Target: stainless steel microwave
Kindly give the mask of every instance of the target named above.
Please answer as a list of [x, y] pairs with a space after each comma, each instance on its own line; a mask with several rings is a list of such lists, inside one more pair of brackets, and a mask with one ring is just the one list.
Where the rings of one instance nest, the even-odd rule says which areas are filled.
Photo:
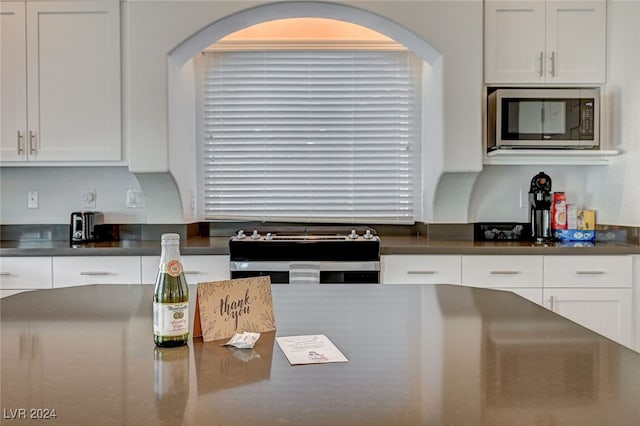
[[488, 135], [487, 144], [488, 150], [502, 149], [571, 148], [598, 149], [600, 144], [600, 103], [599, 88], [551, 89], [522, 88], [521, 89], [497, 89], [488, 96]]

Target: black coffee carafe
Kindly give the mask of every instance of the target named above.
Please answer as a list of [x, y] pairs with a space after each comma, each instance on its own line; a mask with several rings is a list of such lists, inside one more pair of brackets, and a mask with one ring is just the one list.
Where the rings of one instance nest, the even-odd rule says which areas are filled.
[[550, 177], [542, 171], [534, 176], [531, 182], [529, 194], [530, 216], [532, 238], [537, 242], [544, 242], [552, 239], [551, 220], [551, 215], [552, 195], [551, 190], [552, 182]]

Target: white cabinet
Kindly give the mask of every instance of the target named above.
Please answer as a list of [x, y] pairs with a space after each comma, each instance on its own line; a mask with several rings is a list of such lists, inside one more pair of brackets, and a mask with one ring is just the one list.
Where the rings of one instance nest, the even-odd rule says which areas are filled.
[[461, 284], [461, 273], [460, 256], [454, 255], [385, 255], [381, 257], [381, 284]]
[[[229, 260], [229, 256], [223, 255], [187, 255], [181, 257], [184, 273], [188, 284], [195, 284], [202, 282], [226, 280], [230, 279]], [[144, 256], [141, 258], [142, 270], [142, 284], [152, 284], [156, 281], [160, 258], [159, 256]]]
[[632, 256], [544, 256], [544, 306], [592, 330], [629, 347], [633, 347], [633, 300], [632, 277]]
[[0, 296], [4, 297], [26, 290], [52, 288], [52, 261], [51, 257], [0, 257]]
[[568, 1], [498, 1], [487, 0], [485, 4], [485, 82], [490, 84], [497, 83], [583, 83], [600, 84], [606, 82], [606, 38], [607, 32], [606, 0]]
[[117, 161], [122, 160], [120, 66], [120, 35], [119, 2], [114, 0], [87, 1], [0, 2], [1, 30], [1, 66], [2, 90], [0, 94], [2, 111], [0, 137], [1, 161]]
[[632, 288], [625, 289], [583, 288], [578, 289], [558, 288], [544, 288], [544, 306], [549, 309], [598, 333], [621, 344], [632, 347], [632, 332], [633, 328], [632, 317]]
[[62, 256], [53, 258], [53, 288], [93, 284], [141, 284], [141, 265], [139, 256]]
[[497, 256], [475, 255], [473, 256], [462, 256], [462, 284], [468, 286], [490, 288], [511, 291], [536, 303], [542, 304], [543, 275], [542, 270], [543, 256], [517, 256], [507, 255]]

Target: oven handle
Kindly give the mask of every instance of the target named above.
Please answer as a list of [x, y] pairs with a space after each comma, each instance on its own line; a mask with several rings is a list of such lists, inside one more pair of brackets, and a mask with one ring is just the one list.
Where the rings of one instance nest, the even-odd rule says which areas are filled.
[[267, 272], [278, 271], [289, 271], [292, 265], [318, 265], [320, 271], [380, 271], [380, 261], [230, 261], [230, 272], [243, 271], [263, 271]]

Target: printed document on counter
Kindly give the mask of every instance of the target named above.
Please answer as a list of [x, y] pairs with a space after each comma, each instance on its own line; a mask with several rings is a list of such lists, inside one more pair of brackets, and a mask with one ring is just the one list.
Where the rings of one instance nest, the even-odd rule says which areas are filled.
[[278, 344], [291, 364], [292, 365], [343, 362], [349, 361], [334, 344], [324, 335], [300, 335], [302, 336], [276, 337]]

